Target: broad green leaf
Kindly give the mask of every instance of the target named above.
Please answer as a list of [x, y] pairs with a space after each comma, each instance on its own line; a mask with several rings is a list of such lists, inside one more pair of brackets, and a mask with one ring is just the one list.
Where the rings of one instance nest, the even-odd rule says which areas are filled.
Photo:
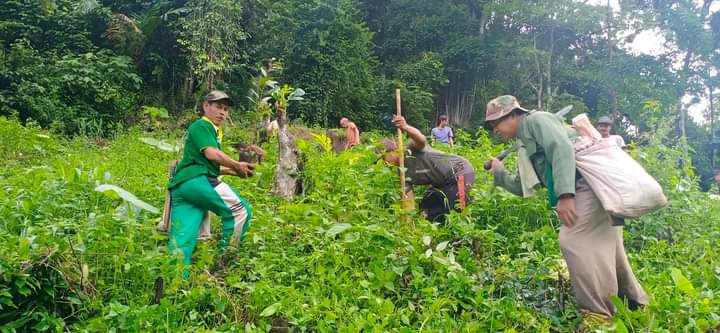
[[627, 327], [625, 326], [623, 321], [619, 319], [616, 319], [615, 326], [615, 331], [619, 333], [629, 333]]
[[392, 313], [394, 311], [395, 307], [392, 301], [388, 299], [385, 299], [383, 302], [381, 310], [381, 314], [384, 315], [388, 315]]
[[304, 99], [301, 97], [305, 95], [305, 91], [302, 89], [298, 88], [288, 95], [288, 100], [296, 101]]
[[140, 137], [139, 140], [145, 143], [165, 151], [172, 152], [177, 152], [180, 148], [176, 145], [172, 145], [164, 141], [161, 141], [153, 138], [147, 137]]
[[344, 242], [349, 243], [355, 242], [356, 241], [360, 238], [360, 234], [357, 232], [353, 232], [345, 235]]
[[326, 231], [326, 235], [330, 237], [333, 237], [351, 227], [351, 224], [345, 223], [339, 223], [341, 224], [336, 224]]
[[444, 241], [440, 243], [436, 246], [436, 251], [442, 251], [447, 247], [448, 243], [448, 241]]
[[121, 198], [126, 201], [137, 207], [148, 211], [152, 213], [160, 213], [159, 209], [139, 199], [131, 193], [117, 186], [108, 184], [104, 184], [96, 187], [95, 191], [107, 194], [108, 192], [116, 194]]
[[281, 304], [280, 302], [276, 302], [267, 307], [261, 312], [260, 316], [263, 317], [268, 317], [274, 315], [281, 306]]
[[671, 268], [671, 276], [675, 284], [675, 287], [679, 289], [682, 292], [692, 296], [696, 294], [696, 291], [693, 286], [691, 282], [684, 276], [680, 270], [676, 268]]

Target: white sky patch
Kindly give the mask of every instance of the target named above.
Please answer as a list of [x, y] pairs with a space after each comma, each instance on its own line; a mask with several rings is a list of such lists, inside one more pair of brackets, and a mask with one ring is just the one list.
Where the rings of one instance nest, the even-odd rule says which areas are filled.
[[696, 96], [691, 95], [687, 93], [682, 99], [682, 103], [686, 106], [688, 114], [696, 123], [701, 125], [706, 123], [705, 114], [707, 112], [709, 105], [708, 99], [704, 96], [698, 96], [696, 97], [700, 99], [696, 103], [690, 104]]
[[[591, 5], [598, 6], [602, 6], [606, 7], [608, 4], [608, 0], [587, 0], [583, 1], [579, 1]], [[620, 9], [619, 1], [617, 0], [609, 0], [610, 5], [614, 11], [619, 11]]]
[[644, 30], [637, 35], [632, 42], [621, 45], [632, 54], [637, 55], [644, 54], [654, 56], [659, 56], [666, 53], [668, 51], [665, 45], [667, 41], [659, 28], [649, 29], [651, 30]]
[[[720, 2], [718, 1], [713, 1], [715, 2], [711, 3], [709, 9], [710, 13], [720, 10]], [[699, 7], [702, 6], [703, 2], [703, 0], [694, 0], [695, 5]]]

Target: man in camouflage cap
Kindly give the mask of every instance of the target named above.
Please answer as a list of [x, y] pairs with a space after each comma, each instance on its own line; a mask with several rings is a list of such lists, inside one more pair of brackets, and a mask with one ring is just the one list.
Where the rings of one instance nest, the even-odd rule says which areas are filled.
[[[581, 309], [589, 313], [611, 317], [615, 309], [610, 300], [611, 296], [618, 295], [625, 298], [632, 308], [648, 302], [647, 296], [635, 277], [630, 266], [623, 247], [622, 226], [613, 227], [611, 216], [606, 212], [588, 184], [576, 171], [573, 141], [577, 135], [574, 130], [564, 124], [561, 118], [551, 113], [539, 111], [529, 111], [521, 107], [515, 97], [507, 95], [492, 99], [487, 105], [486, 126], [505, 139], [517, 139], [521, 145], [521, 155], [530, 161], [523, 165], [530, 165], [541, 184], [548, 188], [548, 197], [550, 205], [555, 208], [562, 223], [559, 236], [560, 248], [569, 270], [576, 300]], [[501, 161], [494, 159], [490, 166], [496, 184], [517, 195], [523, 195], [523, 174], [527, 174], [527, 170], [521, 170], [516, 176], [507, 172]]]

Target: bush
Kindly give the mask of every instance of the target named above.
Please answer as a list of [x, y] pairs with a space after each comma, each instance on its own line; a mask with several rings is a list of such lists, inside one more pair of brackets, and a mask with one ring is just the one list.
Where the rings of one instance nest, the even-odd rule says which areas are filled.
[[133, 116], [138, 107], [142, 82], [134, 70], [134, 66], [129, 58], [115, 55], [108, 51], [102, 51], [73, 55], [57, 56], [53, 54], [41, 54], [24, 42], [18, 42], [13, 45], [3, 62], [8, 65], [0, 68], [0, 79], [10, 83], [1, 91], [0, 112], [7, 114], [16, 111], [22, 120], [33, 119], [43, 127], [51, 126], [64, 133], [73, 134], [106, 134], [109, 129]]
[[[254, 207], [252, 226], [241, 247], [231, 250], [231, 261], [223, 279], [206, 272], [214, 264], [215, 240], [199, 243], [189, 281], [182, 280], [165, 252], [166, 237], [153, 231], [159, 214], [135, 211], [121, 200], [92, 190], [102, 182], [120, 186], [155, 207], [161, 207], [167, 178], [165, 165], [176, 155], [141, 142], [137, 131], [124, 132], [108, 145], [99, 146], [80, 136], [65, 140], [0, 117], [0, 152], [11, 156], [0, 163], [0, 188], [7, 194], [0, 197], [0, 249], [0, 320], [0, 331], [208, 331], [418, 332], [572, 332], [579, 321], [557, 239], [558, 221], [541, 192], [532, 198], [520, 198], [493, 187], [489, 173], [482, 171], [482, 162], [501, 151], [481, 129], [474, 138], [463, 132], [454, 151], [468, 158], [478, 173], [472, 201], [465, 213], [451, 215], [444, 226], [433, 225], [414, 215], [415, 229], [398, 221], [400, 191], [396, 172], [377, 161], [371, 144], [335, 156], [311, 134], [299, 147], [308, 156], [303, 174], [306, 194], [290, 202], [270, 196], [277, 145], [266, 147], [269, 156], [257, 168], [257, 176], [249, 179], [227, 178]], [[627, 311], [622, 304], [614, 320], [618, 331], [643, 332], [710, 331], [720, 325], [717, 268], [720, 264], [716, 243], [720, 235], [720, 202], [693, 188], [680, 189], [671, 180], [665, 188], [672, 206], [629, 223], [625, 233], [630, 261], [653, 303], [641, 311]], [[165, 297], [155, 305], [153, 283], [159, 275], [165, 278]], [[677, 148], [668, 146], [657, 162], [667, 163]], [[672, 179], [661, 173], [674, 171], [649, 165], [657, 179]], [[178, 136], [166, 136], [156, 131], [152, 135], [173, 144]], [[507, 167], [514, 168], [511, 156]]]

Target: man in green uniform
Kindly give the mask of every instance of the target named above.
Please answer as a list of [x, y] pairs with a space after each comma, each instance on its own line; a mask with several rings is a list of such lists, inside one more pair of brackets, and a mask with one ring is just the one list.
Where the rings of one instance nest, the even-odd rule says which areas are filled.
[[[429, 221], [443, 223], [446, 214], [458, 206], [458, 211], [462, 211], [469, 201], [469, 195], [475, 180], [474, 169], [469, 161], [457, 155], [445, 153], [428, 146], [425, 136], [417, 129], [407, 123], [403, 116], [395, 116], [393, 120], [394, 126], [404, 131], [410, 137], [410, 142], [405, 153], [404, 165], [406, 169], [407, 186], [406, 191], [406, 197], [409, 201], [413, 200], [412, 185], [431, 185], [423, 196], [420, 206], [425, 216]], [[396, 145], [393, 140], [387, 139], [383, 141], [384, 151], [382, 158], [390, 165], [399, 166], [399, 156], [396, 152]]]
[[[229, 114], [231, 101], [228, 95], [221, 91], [213, 91], [206, 95], [202, 107], [202, 117], [191, 124], [186, 135], [183, 156], [177, 167], [176, 172], [168, 186], [171, 192], [172, 207], [169, 250], [182, 253], [183, 263], [189, 265], [195, 248], [199, 230], [205, 214], [210, 211], [219, 216], [222, 222], [222, 237], [219, 244], [220, 256], [231, 241], [241, 240], [249, 228], [252, 212], [249, 203], [228, 185], [217, 178], [221, 175], [233, 175], [243, 177], [252, 176], [254, 165], [234, 160], [221, 151], [222, 133], [220, 126]], [[188, 276], [187, 266], [184, 271], [184, 277]], [[220, 266], [225, 265], [221, 256]]]
[[[613, 219], [603, 208], [592, 190], [576, 170], [573, 144], [571, 140], [577, 136], [574, 130], [564, 125], [560, 118], [548, 112], [535, 111], [531, 112], [521, 107], [515, 97], [506, 95], [491, 100], [487, 105], [486, 125], [506, 139], [518, 139], [525, 156], [529, 157], [531, 168], [540, 183], [548, 188], [550, 203], [554, 206], [563, 224], [560, 229], [559, 241], [562, 253], [568, 267], [576, 300], [581, 309], [592, 314], [611, 316], [615, 310], [610, 300], [610, 296], [617, 295], [626, 299], [631, 308], [648, 303], [648, 297], [634, 275], [625, 253], [622, 234], [622, 226], [613, 226]], [[496, 184], [517, 195], [523, 195], [523, 170], [517, 175], [510, 175], [499, 160], [494, 159], [491, 168]]]

